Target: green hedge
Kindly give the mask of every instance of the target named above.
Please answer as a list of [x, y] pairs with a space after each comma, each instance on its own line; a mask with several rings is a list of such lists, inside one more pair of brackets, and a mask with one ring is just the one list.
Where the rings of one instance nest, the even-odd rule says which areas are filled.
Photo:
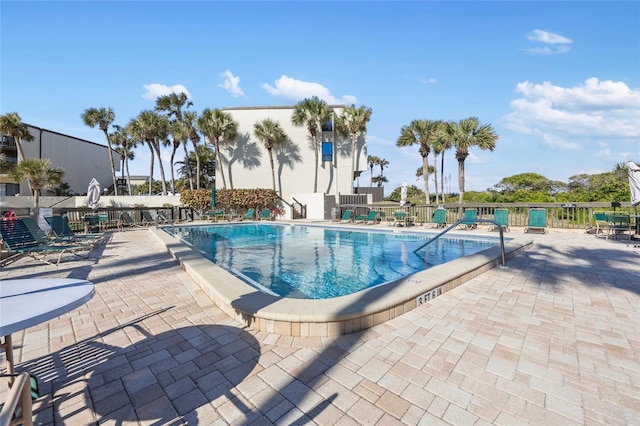
[[[265, 208], [269, 209], [277, 214], [283, 214], [282, 204], [277, 192], [271, 189], [257, 188], [255, 189], [220, 189], [216, 191], [216, 209], [233, 210], [239, 213], [246, 212], [247, 209], [253, 208], [259, 211]], [[192, 208], [201, 216], [211, 209], [211, 190], [207, 189], [201, 189], [197, 190], [183, 190], [180, 195], [180, 200], [183, 206]]]

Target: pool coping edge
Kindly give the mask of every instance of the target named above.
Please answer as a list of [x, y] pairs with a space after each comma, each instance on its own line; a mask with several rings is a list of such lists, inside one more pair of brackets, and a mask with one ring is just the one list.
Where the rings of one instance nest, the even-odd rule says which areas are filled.
[[[220, 309], [232, 318], [253, 329], [292, 337], [326, 337], [347, 334], [363, 330], [384, 322], [418, 307], [417, 298], [429, 294], [434, 296], [444, 293], [502, 263], [499, 245], [462, 258], [436, 266], [390, 283], [336, 298], [320, 300], [286, 298], [267, 294], [256, 289], [207, 259], [203, 255], [159, 228], [149, 228], [152, 234]], [[511, 236], [509, 241], [505, 241], [505, 255], [508, 260], [531, 246], [534, 242], [529, 238]]]

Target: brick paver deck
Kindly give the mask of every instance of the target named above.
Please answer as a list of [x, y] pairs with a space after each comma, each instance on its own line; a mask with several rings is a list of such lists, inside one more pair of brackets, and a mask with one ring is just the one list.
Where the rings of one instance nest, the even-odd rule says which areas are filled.
[[0, 269], [0, 279], [19, 278], [65, 277], [88, 279], [96, 284], [96, 294], [89, 303], [59, 318], [13, 335], [17, 368], [37, 374], [43, 395], [35, 404], [34, 423], [46, 425], [131, 424], [173, 425], [188, 424], [357, 424], [380, 425], [407, 424], [546, 424], [640, 424], [640, 242], [624, 240], [607, 240], [586, 234], [556, 233], [536, 236], [533, 248], [508, 262], [508, 270], [494, 269], [408, 313], [360, 333], [334, 338], [292, 338], [243, 329], [219, 310], [145, 229], [117, 232], [88, 260], [66, 259], [57, 268], [26, 259]]

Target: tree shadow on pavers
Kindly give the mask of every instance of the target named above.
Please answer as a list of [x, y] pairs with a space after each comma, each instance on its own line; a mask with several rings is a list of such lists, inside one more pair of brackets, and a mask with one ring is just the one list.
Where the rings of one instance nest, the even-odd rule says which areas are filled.
[[127, 348], [96, 368], [88, 383], [90, 399], [89, 403], [102, 421], [114, 420], [118, 423], [128, 421], [142, 421], [160, 425], [185, 421], [191, 424], [199, 424], [196, 409], [222, 396], [232, 401], [238, 410], [244, 413], [252, 411], [230, 392], [256, 368], [260, 354], [259, 344], [252, 335], [239, 328], [223, 325], [201, 325], [170, 330], [147, 338]]
[[[221, 397], [232, 401], [236, 409], [250, 416], [251, 411], [231, 391], [254, 370], [260, 356], [260, 346], [253, 336], [240, 328], [224, 325], [206, 325], [185, 327], [150, 335], [140, 322], [171, 308], [166, 308], [104, 332], [45, 357], [20, 365], [20, 369], [26, 370], [37, 376], [45, 396], [34, 405], [34, 424], [50, 423], [52, 414], [56, 424], [69, 424], [77, 420], [78, 411], [87, 410], [83, 418], [94, 415], [99, 422], [112, 420], [117, 424], [140, 421], [150, 424], [207, 424], [206, 419], [198, 419], [195, 409]], [[131, 334], [123, 328], [134, 327], [144, 338], [131, 345], [123, 347], [101, 342], [116, 340], [119, 336], [106, 336], [118, 331]]]
[[[601, 287], [606, 286], [626, 290], [636, 294], [640, 294], [640, 243], [627, 240], [606, 240], [601, 242], [603, 247], [565, 247], [561, 249], [555, 244], [547, 244], [543, 242], [538, 242], [531, 248], [510, 261], [510, 268], [518, 268], [523, 264], [529, 264], [526, 268], [533, 273], [540, 275], [540, 284], [558, 287], [570, 283], [569, 279], [582, 278], [581, 282], [585, 285], [593, 287]], [[573, 259], [570, 263], [557, 260], [562, 258]], [[536, 262], [540, 265], [536, 267], [530, 266]]]

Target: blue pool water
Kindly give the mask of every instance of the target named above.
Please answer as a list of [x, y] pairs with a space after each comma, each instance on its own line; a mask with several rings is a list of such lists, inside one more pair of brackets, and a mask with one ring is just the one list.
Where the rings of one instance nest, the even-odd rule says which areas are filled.
[[412, 251], [425, 243], [434, 234], [402, 233], [299, 225], [246, 223], [206, 226], [191, 226], [167, 228], [165, 230], [202, 253], [216, 264], [263, 291], [285, 297], [305, 299], [325, 299], [345, 295], [399, 279], [442, 263], [472, 254], [498, 244], [498, 238], [480, 238], [466, 239], [441, 237], [416, 253]]

